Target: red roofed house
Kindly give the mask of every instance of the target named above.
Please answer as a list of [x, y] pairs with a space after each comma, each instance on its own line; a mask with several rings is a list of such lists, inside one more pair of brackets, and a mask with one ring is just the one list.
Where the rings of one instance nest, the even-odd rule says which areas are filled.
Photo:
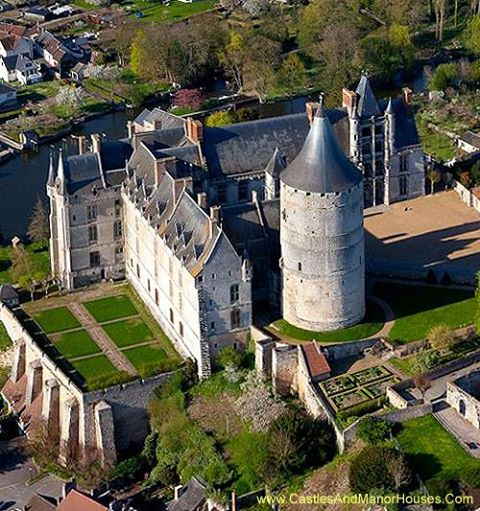
[[60, 503], [57, 507], [57, 511], [108, 511], [108, 508], [92, 499], [92, 498], [82, 493], [75, 489], [72, 489]]

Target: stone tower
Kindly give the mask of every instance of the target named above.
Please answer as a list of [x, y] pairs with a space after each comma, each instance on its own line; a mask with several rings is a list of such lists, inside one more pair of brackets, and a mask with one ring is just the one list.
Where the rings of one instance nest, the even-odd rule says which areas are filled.
[[280, 233], [282, 257], [281, 262], [283, 285], [283, 316], [286, 321], [301, 328], [312, 330], [335, 330], [353, 325], [363, 318], [365, 311], [365, 281], [363, 213], [363, 186], [361, 174], [340, 148], [321, 102], [302, 150], [281, 174], [280, 201], [281, 216]]

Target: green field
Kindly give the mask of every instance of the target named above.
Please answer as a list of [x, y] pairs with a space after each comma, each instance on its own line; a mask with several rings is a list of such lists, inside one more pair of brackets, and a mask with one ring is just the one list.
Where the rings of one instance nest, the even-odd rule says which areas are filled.
[[392, 308], [395, 314], [395, 323], [389, 335], [390, 339], [405, 343], [426, 338], [432, 327], [442, 324], [454, 329], [473, 324], [477, 307], [473, 292], [465, 290], [413, 285], [406, 285], [393, 283], [379, 282], [375, 285], [374, 294], [386, 301]]
[[[32, 254], [32, 262], [43, 272], [48, 273], [50, 269], [49, 252], [45, 244], [37, 243], [33, 243], [26, 246], [26, 250]], [[11, 246], [7, 246], [5, 247], [0, 247], [0, 284], [7, 283], [12, 283], [13, 279], [11, 278], [10, 273], [12, 250], [13, 250]]]
[[147, 377], [159, 372], [162, 370], [168, 370], [167, 364], [168, 360], [167, 355], [163, 349], [159, 347], [147, 346], [140, 346], [127, 349], [122, 352], [126, 357], [134, 366], [142, 377]]
[[100, 323], [130, 316], [137, 315], [138, 311], [126, 295], [118, 295], [90, 301], [83, 304], [93, 317]]
[[300, 329], [290, 324], [282, 319], [275, 321], [270, 328], [274, 332], [276, 330], [287, 336], [297, 340], [306, 341], [310, 341], [314, 340], [322, 342], [340, 342], [357, 340], [367, 338], [373, 335], [382, 329], [384, 322], [384, 314], [382, 309], [374, 303], [369, 303], [367, 313], [365, 318], [362, 322], [355, 326], [331, 332], [318, 332]]
[[0, 353], [6, 350], [11, 347], [12, 343], [11, 339], [8, 335], [6, 330], [2, 322], [0, 322]]
[[190, 3], [184, 3], [177, 0], [173, 0], [170, 6], [167, 6], [162, 3], [142, 0], [134, 0], [128, 7], [132, 15], [136, 13], [142, 13], [143, 17], [138, 19], [148, 22], [168, 22], [183, 19], [213, 9], [217, 0], [197, 0]]
[[40, 326], [44, 332], [48, 334], [78, 328], [81, 326], [78, 320], [73, 315], [67, 307], [59, 307], [38, 312], [32, 315], [33, 317]]
[[132, 318], [131, 319], [123, 320], [103, 325], [103, 328], [108, 335], [116, 345], [120, 348], [146, 342], [153, 339], [153, 334], [141, 318]]
[[434, 493], [437, 488], [452, 480], [458, 480], [461, 472], [466, 467], [480, 467], [480, 461], [473, 458], [459, 445], [455, 438], [442, 427], [432, 415], [422, 417], [407, 421], [402, 424], [402, 431], [396, 436], [402, 448], [406, 452], [414, 470], [418, 473], [430, 491]]
[[117, 370], [105, 355], [98, 355], [93, 357], [72, 362], [72, 364], [85, 380], [87, 386], [89, 390], [93, 390], [103, 388], [132, 379], [129, 375]]
[[86, 330], [82, 330], [61, 334], [54, 340], [54, 344], [59, 351], [67, 358], [73, 358], [102, 352], [101, 350], [95, 342], [94, 342]]

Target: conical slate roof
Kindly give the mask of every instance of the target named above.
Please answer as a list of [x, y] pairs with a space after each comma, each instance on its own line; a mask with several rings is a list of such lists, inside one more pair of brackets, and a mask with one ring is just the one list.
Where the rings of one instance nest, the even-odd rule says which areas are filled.
[[287, 167], [281, 174], [281, 181], [289, 187], [312, 193], [332, 193], [344, 191], [361, 182], [361, 173], [347, 157], [339, 145], [334, 133], [330, 122], [321, 105], [316, 112], [311, 128], [302, 149], [295, 159]]
[[375, 97], [367, 77], [363, 75], [360, 81], [356, 91], [359, 97], [358, 104], [358, 115], [361, 117], [366, 117], [377, 116], [381, 115], [378, 103]]
[[265, 171], [275, 177], [277, 177], [286, 166], [285, 159], [284, 155], [279, 151], [278, 146], [274, 152], [265, 169]]

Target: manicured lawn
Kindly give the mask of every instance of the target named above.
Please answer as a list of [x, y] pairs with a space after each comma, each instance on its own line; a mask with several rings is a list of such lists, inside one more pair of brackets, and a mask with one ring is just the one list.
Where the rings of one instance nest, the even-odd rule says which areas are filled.
[[137, 318], [130, 319], [119, 321], [112, 323], [106, 324], [102, 327], [115, 344], [120, 348], [145, 342], [153, 339], [153, 334], [141, 318]]
[[53, 341], [57, 349], [67, 358], [73, 358], [101, 352], [101, 350], [97, 344], [91, 338], [87, 331], [83, 330], [61, 334]]
[[38, 312], [32, 315], [33, 317], [43, 330], [47, 334], [73, 329], [81, 326], [78, 320], [73, 315], [67, 307], [60, 307], [58, 308], [50, 309]]
[[122, 353], [135, 367], [141, 376], [146, 377], [165, 369], [168, 361], [167, 359], [167, 355], [163, 349], [159, 347], [147, 346], [141, 346], [124, 350]]
[[90, 301], [83, 304], [96, 320], [101, 323], [107, 321], [128, 317], [138, 314], [138, 312], [130, 300], [126, 295], [118, 295]]
[[129, 9], [132, 14], [139, 12], [143, 13], [143, 17], [138, 19], [142, 21], [153, 22], [164, 22], [183, 19], [211, 9], [215, 6], [218, 0], [197, 0], [191, 3], [184, 3], [177, 0], [172, 0], [170, 7], [158, 2], [151, 2], [143, 0], [136, 0], [129, 5]]
[[0, 322], [0, 353], [6, 350], [11, 347], [12, 343], [11, 339], [8, 335], [6, 330], [2, 322]]
[[402, 448], [407, 454], [414, 469], [420, 476], [429, 489], [448, 481], [458, 479], [461, 471], [467, 466], [480, 467], [480, 460], [476, 460], [468, 455], [466, 451], [459, 445], [455, 438], [442, 427], [432, 415], [422, 417], [407, 421], [402, 424], [402, 429], [397, 438]]
[[392, 283], [380, 282], [375, 285], [374, 293], [389, 303], [395, 314], [395, 323], [390, 333], [390, 338], [399, 342], [404, 343], [425, 338], [433, 326], [444, 324], [450, 328], [459, 328], [473, 323], [477, 307], [473, 292], [464, 290], [413, 285], [407, 285]]
[[72, 364], [78, 372], [82, 375], [86, 382], [88, 389], [91, 390], [105, 388], [114, 384], [129, 380], [131, 377], [117, 370], [105, 355], [100, 355], [86, 359], [72, 362]]
[[384, 314], [382, 309], [375, 304], [369, 303], [365, 319], [357, 325], [347, 328], [332, 332], [319, 332], [304, 330], [296, 327], [281, 319], [273, 323], [272, 331], [276, 330], [294, 339], [305, 341], [317, 340], [323, 342], [339, 342], [363, 339], [371, 336], [380, 331], [384, 323]]

